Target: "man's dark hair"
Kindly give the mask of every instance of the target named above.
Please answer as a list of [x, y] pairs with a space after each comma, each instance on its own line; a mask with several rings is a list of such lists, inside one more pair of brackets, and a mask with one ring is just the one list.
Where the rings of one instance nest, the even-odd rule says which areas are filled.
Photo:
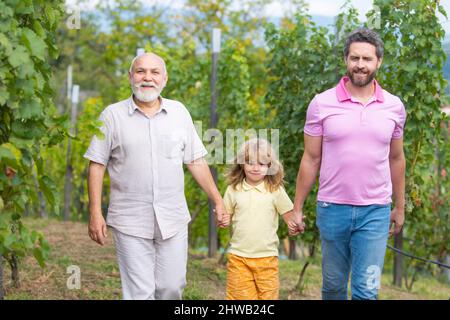
[[344, 57], [346, 58], [348, 57], [350, 45], [355, 42], [362, 42], [369, 43], [375, 46], [376, 50], [376, 54], [378, 59], [382, 58], [384, 53], [384, 46], [383, 42], [378, 34], [374, 31], [370, 29], [366, 28], [358, 28], [350, 33], [347, 37], [344, 48]]

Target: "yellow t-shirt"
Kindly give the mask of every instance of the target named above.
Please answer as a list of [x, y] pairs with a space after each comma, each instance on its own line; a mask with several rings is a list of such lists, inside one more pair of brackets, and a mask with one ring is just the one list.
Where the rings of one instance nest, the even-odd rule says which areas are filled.
[[237, 191], [229, 185], [226, 191], [224, 197], [225, 206], [228, 213], [232, 215], [231, 220], [231, 235], [229, 252], [244, 257], [256, 258], [274, 256], [278, 256], [278, 248], [279, 240], [277, 235], [278, 223], [278, 214], [283, 214], [293, 209], [293, 204], [283, 187], [273, 192], [266, 189], [264, 181], [255, 186], [250, 185], [244, 180], [242, 184], [237, 187]]

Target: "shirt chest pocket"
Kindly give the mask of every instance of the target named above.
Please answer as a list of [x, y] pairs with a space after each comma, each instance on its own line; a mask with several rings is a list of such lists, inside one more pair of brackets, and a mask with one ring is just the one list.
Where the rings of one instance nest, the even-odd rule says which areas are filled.
[[172, 159], [178, 159], [182, 157], [183, 156], [184, 148], [184, 142], [181, 138], [177, 137], [167, 134], [168, 135], [163, 135], [159, 136], [159, 140], [160, 148], [164, 157]]

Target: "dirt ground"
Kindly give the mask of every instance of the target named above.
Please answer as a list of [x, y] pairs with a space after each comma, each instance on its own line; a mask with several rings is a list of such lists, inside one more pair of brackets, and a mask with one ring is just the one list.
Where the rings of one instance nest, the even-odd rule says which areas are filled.
[[[52, 248], [46, 267], [42, 269], [32, 256], [22, 260], [20, 267], [20, 275], [21, 283], [20, 288], [11, 287], [9, 266], [5, 266], [5, 299], [121, 299], [120, 279], [111, 231], [104, 247], [100, 246], [90, 240], [87, 234], [87, 224], [79, 222], [63, 222], [55, 220], [27, 219], [25, 223], [42, 232]], [[187, 282], [183, 298], [191, 300], [218, 299], [225, 299], [226, 266], [219, 263], [219, 258], [207, 258], [205, 254], [193, 251], [189, 255]], [[321, 276], [320, 262], [311, 264], [307, 270], [305, 284], [302, 294], [295, 288], [303, 262], [299, 261], [280, 260], [280, 299], [299, 300], [320, 299]], [[421, 279], [415, 286], [415, 290], [411, 292], [390, 285], [391, 274], [383, 275], [380, 299], [450, 299], [450, 286], [431, 279]], [[80, 289], [69, 289], [67, 283], [71, 284], [70, 266], [79, 267], [81, 283]]]

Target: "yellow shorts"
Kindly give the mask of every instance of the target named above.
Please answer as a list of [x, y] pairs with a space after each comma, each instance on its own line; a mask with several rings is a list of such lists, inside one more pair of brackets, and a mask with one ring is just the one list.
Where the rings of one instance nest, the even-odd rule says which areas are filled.
[[227, 267], [227, 277], [226, 300], [277, 300], [279, 297], [279, 280], [278, 257], [274, 256], [258, 258], [248, 258], [239, 256], [229, 253]]

